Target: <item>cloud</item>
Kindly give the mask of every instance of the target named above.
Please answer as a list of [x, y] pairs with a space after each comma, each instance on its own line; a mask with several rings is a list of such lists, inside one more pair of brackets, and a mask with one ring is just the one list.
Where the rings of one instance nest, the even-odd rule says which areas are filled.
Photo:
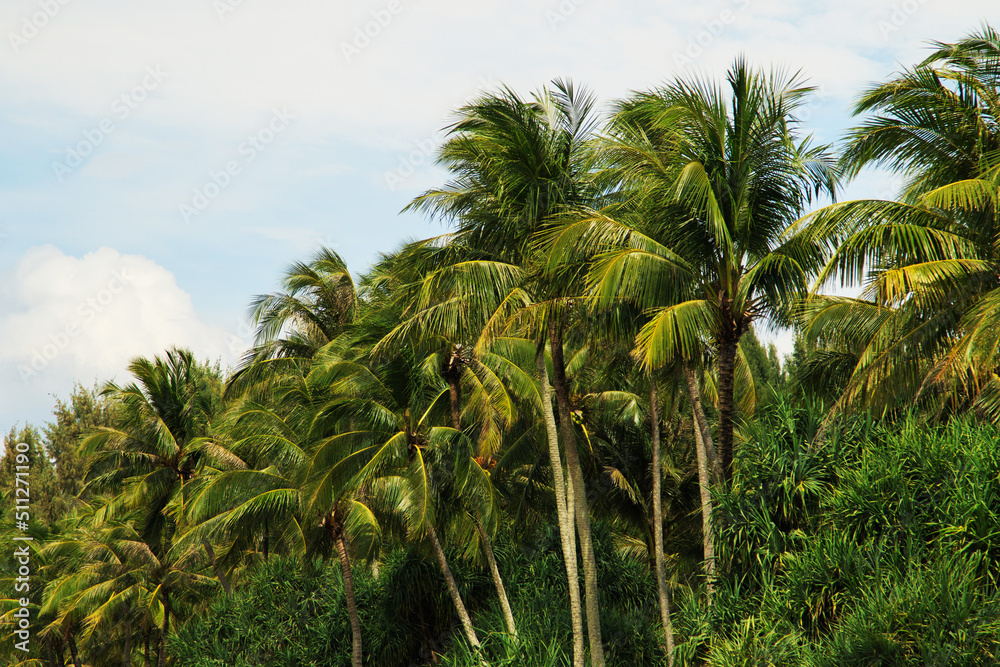
[[220, 327], [205, 324], [194, 310], [190, 296], [178, 287], [173, 273], [142, 256], [124, 254], [107, 247], [76, 258], [51, 245], [33, 247], [9, 270], [0, 275], [0, 378], [1, 416], [9, 420], [26, 418], [16, 411], [25, 405], [35, 408], [43, 394], [67, 395], [75, 380], [88, 384], [109, 379], [128, 380], [125, 368], [134, 357], [161, 354], [172, 346], [187, 347], [200, 359], [220, 360], [225, 366], [238, 358], [243, 342]]

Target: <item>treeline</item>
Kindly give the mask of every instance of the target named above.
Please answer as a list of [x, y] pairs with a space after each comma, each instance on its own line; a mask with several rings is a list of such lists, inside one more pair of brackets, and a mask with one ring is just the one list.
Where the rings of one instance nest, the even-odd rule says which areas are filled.
[[[505, 88], [461, 108], [438, 157], [451, 179], [407, 207], [446, 220], [450, 232], [385, 253], [359, 281], [329, 248], [289, 268], [281, 290], [252, 301], [255, 346], [231, 375], [178, 349], [130, 364], [133, 384], [76, 391], [43, 436], [30, 426], [7, 436], [2, 476], [12, 480], [15, 442], [29, 445], [34, 504], [30, 527], [4, 523], [4, 576], [17, 572], [13, 538], [32, 535], [32, 660], [39, 665], [186, 665], [633, 664], [983, 665], [999, 660], [1000, 455], [994, 446], [1000, 394], [997, 357], [1000, 286], [1000, 35], [987, 26], [954, 44], [936, 44], [927, 60], [864, 92], [855, 110], [862, 118], [839, 147], [815, 145], [795, 119], [811, 92], [800, 80], [735, 62], [723, 81], [683, 78], [619, 101], [608, 119], [595, 115], [592, 95], [562, 80], [526, 99]], [[844, 182], [872, 164], [887, 166], [907, 181], [897, 201], [834, 202]], [[760, 324], [796, 328], [796, 352], [783, 363], [755, 337]], [[14, 660], [18, 601], [12, 594], [3, 617], [11, 634], [0, 651]], [[863, 288], [857, 298], [824, 296], [822, 288], [837, 280]]]

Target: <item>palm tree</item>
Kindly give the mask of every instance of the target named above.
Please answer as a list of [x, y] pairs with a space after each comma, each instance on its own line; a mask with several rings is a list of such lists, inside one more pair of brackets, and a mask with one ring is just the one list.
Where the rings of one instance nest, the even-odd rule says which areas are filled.
[[[470, 294], [495, 292], [501, 284], [506, 287], [481, 324], [497, 331], [509, 330], [512, 314], [535, 321], [527, 330], [538, 344], [538, 365], [562, 545], [569, 583], [574, 633], [574, 662], [583, 665], [582, 609], [579, 599], [574, 532], [579, 532], [584, 568], [590, 654], [593, 665], [604, 665], [596, 571], [585, 485], [577, 453], [563, 349], [565, 333], [573, 300], [569, 299], [564, 285], [538, 280], [534, 265], [540, 257], [531, 242], [544, 220], [568, 206], [592, 203], [600, 190], [593, 184], [588, 143], [595, 125], [594, 98], [567, 82], [558, 81], [528, 102], [509, 89], [486, 96], [461, 109], [438, 159], [455, 177], [442, 188], [426, 193], [409, 205], [455, 221], [457, 228], [449, 242], [457, 257], [452, 269], [441, 270], [440, 275], [462, 273]], [[548, 398], [549, 379], [544, 356], [546, 342], [551, 347], [552, 383], [560, 416], [558, 431]], [[563, 479], [558, 443], [561, 435], [568, 477]], [[478, 308], [466, 307], [466, 311], [478, 316]]]
[[731, 479], [735, 406], [734, 393], [741, 338], [758, 318], [787, 323], [789, 300], [807, 289], [810, 278], [820, 270], [829, 241], [819, 229], [795, 224], [812, 198], [822, 191], [834, 197], [838, 174], [826, 147], [815, 147], [796, 137], [795, 113], [811, 89], [783, 73], [762, 74], [740, 57], [728, 71], [726, 88], [701, 79], [679, 79], [655, 91], [638, 94], [621, 104], [605, 153], [618, 170], [626, 204], [587, 213], [556, 228], [548, 237], [551, 264], [558, 265], [584, 252], [595, 256], [588, 275], [590, 293], [599, 308], [625, 300], [636, 304], [651, 314], [636, 339], [636, 354], [646, 368], [655, 369], [679, 359], [698, 360], [708, 340], [718, 376], [719, 456], [724, 479]]
[[354, 320], [358, 303], [354, 282], [343, 259], [332, 249], [321, 247], [309, 263], [295, 262], [285, 271], [284, 292], [254, 297], [250, 310], [252, 322], [257, 326], [255, 346], [248, 355], [249, 360], [279, 357], [310, 357], [335, 338]]
[[272, 382], [280, 382], [285, 374], [307, 373], [309, 361], [319, 350], [342, 337], [356, 319], [359, 303], [354, 281], [343, 259], [330, 248], [321, 247], [309, 262], [295, 262], [286, 270], [283, 282], [284, 291], [254, 297], [249, 310], [250, 320], [256, 328], [254, 345], [247, 353], [226, 387], [227, 399], [248, 395], [264, 403]]
[[[85, 491], [93, 493], [109, 492], [113, 497], [95, 513], [94, 521], [100, 524], [131, 516], [137, 535], [150, 551], [150, 567], [165, 569], [176, 558], [189, 559], [188, 554], [171, 555], [191, 483], [205, 464], [221, 469], [244, 466], [242, 462], [210, 437], [210, 422], [220, 409], [221, 384], [211, 371], [198, 365], [187, 350], [171, 350], [162, 358], [136, 358], [128, 368], [139, 382], [122, 387], [109, 382], [103, 392], [118, 403], [117, 425], [94, 429], [81, 441], [80, 452], [91, 457]], [[165, 580], [158, 589], [157, 597], [164, 611], [160, 664], [166, 659], [164, 650], [171, 612], [170, 597], [174, 584]], [[225, 572], [219, 567], [211, 544], [206, 539], [201, 545], [227, 595], [231, 590]]]
[[[174, 602], [178, 599], [205, 600], [215, 585], [212, 579], [198, 573], [206, 564], [199, 545], [194, 549], [173, 547], [166, 552], [160, 551], [137, 533], [133, 525], [139, 523], [138, 511], [120, 520], [99, 520], [97, 512], [87, 508], [87, 516], [81, 518], [79, 526], [47, 544], [41, 553], [50, 563], [49, 567], [59, 573], [46, 588], [42, 613], [55, 616], [44, 632], [78, 634], [85, 646], [115, 635], [122, 640], [122, 664], [131, 665], [131, 641], [135, 631], [142, 628], [148, 644], [150, 630], [160, 621], [159, 666], [166, 662], [166, 644]], [[78, 665], [76, 642], [71, 640], [70, 648]]]
[[906, 179], [899, 201], [853, 201], [832, 206], [814, 213], [814, 224], [838, 228], [841, 240], [815, 288], [839, 274], [843, 283], [867, 282], [859, 299], [814, 295], [801, 311], [801, 321], [809, 335], [827, 346], [816, 358], [816, 368], [845, 374], [847, 387], [836, 408], [865, 407], [888, 409], [928, 395], [954, 410], [973, 404], [997, 416], [994, 348], [1000, 255], [997, 249], [1000, 132], [996, 120], [1000, 115], [1000, 35], [988, 26], [953, 44], [936, 43], [933, 53], [916, 67], [864, 92], [854, 111], [872, 115], [850, 132], [842, 161], [849, 176], [871, 165], [882, 165]]
[[265, 560], [270, 550], [281, 551], [303, 557], [337, 558], [340, 563], [352, 633], [352, 665], [359, 667], [363, 664], [362, 630], [353, 581], [352, 558], [369, 558], [377, 553], [380, 528], [371, 510], [360, 499], [351, 478], [334, 475], [343, 458], [352, 454], [352, 449], [334, 446], [341, 434], [339, 417], [344, 397], [338, 393], [326, 366], [339, 360], [325, 347], [316, 353], [311, 372], [306, 376], [283, 373], [279, 383], [272, 383], [269, 406], [243, 401], [225, 426], [234, 453], [247, 463], [247, 468], [216, 472], [199, 487], [189, 500], [188, 517], [193, 525], [182, 540], [195, 543], [209, 539], [222, 539], [230, 543], [229, 552], [246, 552], [261, 542]]
[[[457, 429], [432, 425], [447, 411], [444, 402], [449, 390], [434, 383], [438, 378], [422, 374], [411, 355], [402, 354], [373, 369], [353, 361], [332, 360], [317, 367], [314, 371], [322, 383], [330, 387], [336, 398], [324, 407], [324, 418], [342, 426], [335, 434], [318, 443], [311, 462], [309, 503], [324, 505], [335, 489], [350, 486], [361, 489], [377, 505], [382, 505], [401, 517], [409, 536], [416, 539], [427, 538], [439, 565], [469, 643], [478, 650], [481, 645], [447, 559], [436, 528], [437, 488], [439, 483], [431, 459], [442, 450], [452, 449], [454, 441], [466, 440]], [[477, 491], [476, 476], [463, 475], [456, 485]], [[468, 462], [472, 457], [466, 456], [456, 460]], [[483, 494], [477, 493], [477, 500], [482, 500]]]

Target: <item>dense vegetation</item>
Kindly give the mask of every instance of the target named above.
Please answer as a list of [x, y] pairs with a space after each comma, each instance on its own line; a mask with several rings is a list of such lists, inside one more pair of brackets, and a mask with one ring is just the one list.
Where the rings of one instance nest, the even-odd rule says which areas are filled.
[[[985, 665], [1000, 662], [1000, 379], [997, 353], [1000, 331], [1000, 35], [987, 26], [956, 44], [936, 44], [927, 60], [862, 94], [856, 110], [862, 118], [837, 149], [802, 137], [796, 116], [811, 90], [799, 81], [736, 61], [723, 82], [684, 78], [618, 102], [609, 118], [598, 118], [591, 95], [561, 80], [526, 100], [507, 88], [462, 107], [438, 158], [452, 178], [409, 206], [445, 220], [449, 232], [387, 252], [359, 281], [329, 248], [289, 268], [280, 291], [252, 301], [256, 343], [234, 372], [198, 362], [184, 349], [132, 361], [132, 384], [76, 389], [43, 433], [31, 426], [8, 433], [0, 475], [5, 495], [2, 547], [4, 590], [14, 591], [16, 537], [32, 536], [31, 653], [15, 650], [18, 598], [4, 599], [4, 660], [48, 667], [67, 665], [452, 665]], [[907, 179], [897, 201], [834, 202], [843, 182], [878, 163]], [[34, 502], [27, 532], [14, 524], [15, 443], [26, 443]], [[796, 352], [781, 363], [754, 332], [759, 325], [796, 328]], [[823, 295], [834, 280], [863, 288], [856, 298]]]

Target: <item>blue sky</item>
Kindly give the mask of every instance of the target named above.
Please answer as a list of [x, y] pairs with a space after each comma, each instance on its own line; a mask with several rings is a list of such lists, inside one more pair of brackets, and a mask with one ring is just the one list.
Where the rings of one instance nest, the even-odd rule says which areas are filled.
[[[928, 40], [954, 41], [996, 15], [994, 0], [884, 2], [849, 0], [833, 3], [754, 0], [721, 0], [697, 3], [584, 0], [523, 1], [373, 0], [331, 4], [317, 0], [173, 0], [169, 3], [116, 0], [5, 0], [0, 7], [0, 324], [0, 428], [46, 421], [56, 397], [67, 397], [75, 379], [87, 385], [113, 378], [126, 382], [128, 359], [184, 344], [199, 356], [233, 364], [250, 340], [244, 312], [253, 295], [277, 290], [282, 270], [292, 261], [308, 258], [321, 243], [333, 247], [358, 274], [402, 240], [438, 234], [442, 225], [400, 211], [415, 194], [444, 181], [445, 174], [429, 163], [452, 110], [478, 93], [504, 83], [526, 94], [556, 77], [569, 77], [592, 88], [605, 103], [684, 73], [720, 77], [739, 52], [761, 66], [798, 70], [819, 90], [804, 125], [824, 141], [835, 141], [850, 124], [849, 105], [862, 88], [922, 59]], [[872, 172], [850, 186], [847, 197], [891, 196], [894, 179]], [[789, 339], [771, 333], [784, 349]]]

